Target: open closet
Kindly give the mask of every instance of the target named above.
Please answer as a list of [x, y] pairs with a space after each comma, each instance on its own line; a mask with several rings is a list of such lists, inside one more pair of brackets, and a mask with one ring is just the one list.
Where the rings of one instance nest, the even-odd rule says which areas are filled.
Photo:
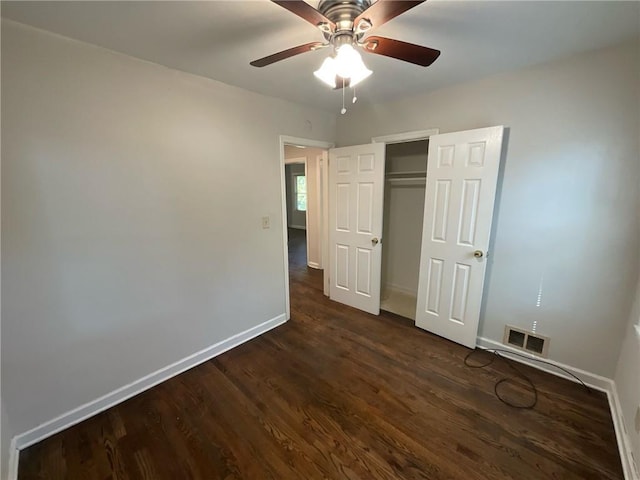
[[333, 300], [376, 315], [383, 309], [415, 320], [416, 326], [472, 348], [476, 344], [503, 137], [504, 127], [496, 126], [465, 131], [429, 135], [428, 140], [394, 143], [377, 136], [371, 144], [340, 147], [329, 150], [329, 265], [329, 296]]
[[415, 320], [420, 264], [425, 197], [428, 147], [428, 140], [386, 144], [383, 227], [383, 239], [381, 281], [381, 309]]

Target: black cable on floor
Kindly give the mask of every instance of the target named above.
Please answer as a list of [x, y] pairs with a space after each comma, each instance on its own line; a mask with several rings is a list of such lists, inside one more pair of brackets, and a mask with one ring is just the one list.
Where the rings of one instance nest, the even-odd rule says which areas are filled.
[[[500, 394], [499, 387], [505, 383], [515, 380], [512, 378], [506, 377], [497, 381], [494, 386], [494, 392], [497, 398], [502, 402], [511, 407], [521, 409], [531, 409], [535, 407], [538, 400], [538, 392], [536, 387], [532, 380], [514, 365], [514, 362], [499, 353], [506, 353], [512, 355], [518, 356], [557, 368], [575, 379], [591, 394], [591, 389], [578, 377], [564, 368], [549, 362], [533, 357], [502, 349], [474, 349], [465, 357], [464, 361], [465, 365], [471, 368], [484, 368], [490, 365], [495, 361], [496, 357], [501, 359], [506, 362], [509, 367], [515, 371], [517, 376], [524, 380], [530, 389], [532, 393], [533, 398], [531, 402], [524, 404], [517, 404], [509, 401]], [[473, 364], [469, 361], [473, 355], [479, 352], [484, 352], [492, 354], [491, 358], [488, 362], [479, 364]]]

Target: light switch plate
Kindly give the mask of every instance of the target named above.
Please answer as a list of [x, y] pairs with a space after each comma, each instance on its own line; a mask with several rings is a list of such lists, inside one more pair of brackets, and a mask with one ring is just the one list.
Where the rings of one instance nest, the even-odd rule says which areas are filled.
[[270, 218], [269, 216], [266, 216], [262, 217], [262, 228], [265, 229], [269, 229], [270, 227]]

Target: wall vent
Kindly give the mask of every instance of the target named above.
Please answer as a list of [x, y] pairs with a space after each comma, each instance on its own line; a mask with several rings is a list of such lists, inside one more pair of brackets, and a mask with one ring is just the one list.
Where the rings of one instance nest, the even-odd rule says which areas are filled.
[[506, 325], [503, 340], [504, 344], [544, 357], [547, 357], [548, 348], [550, 339], [547, 337], [519, 328], [508, 325]]
[[525, 344], [526, 334], [517, 330], [513, 329], [509, 329], [508, 334], [508, 339], [507, 344], [523, 348]]

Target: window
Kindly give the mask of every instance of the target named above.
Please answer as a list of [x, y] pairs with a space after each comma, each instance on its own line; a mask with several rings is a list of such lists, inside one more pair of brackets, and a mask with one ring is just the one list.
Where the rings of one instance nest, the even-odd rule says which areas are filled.
[[306, 211], [307, 207], [307, 193], [306, 178], [304, 174], [294, 174], [295, 204], [295, 209], [298, 211]]

